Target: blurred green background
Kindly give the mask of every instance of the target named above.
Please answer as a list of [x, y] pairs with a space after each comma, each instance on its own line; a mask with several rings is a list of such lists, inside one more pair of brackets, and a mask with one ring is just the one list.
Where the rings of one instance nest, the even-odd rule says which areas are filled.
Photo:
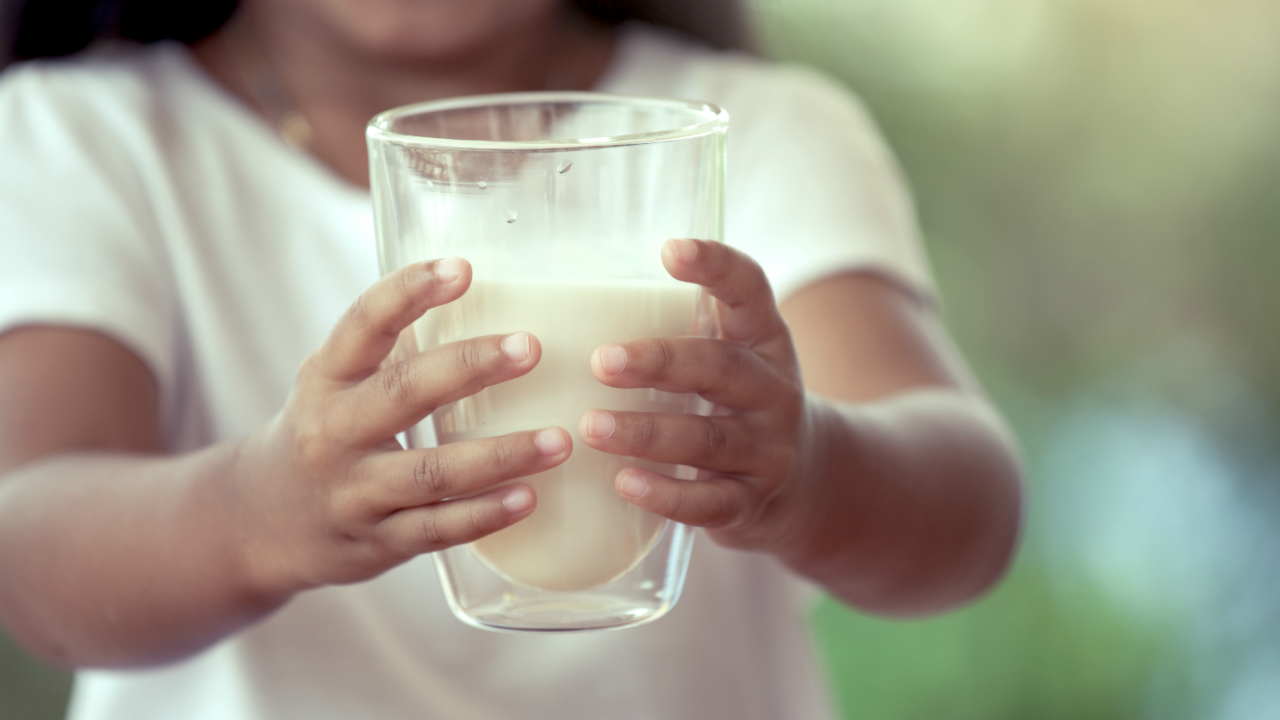
[[[1031, 483], [1029, 522], [1019, 560], [999, 590], [967, 609], [926, 622], [871, 620], [824, 601], [812, 621], [840, 705], [849, 719], [1129, 719], [1266, 720], [1280, 717], [1280, 321], [1280, 200], [1280, 1], [1249, 0], [753, 0], [755, 23], [768, 55], [820, 66], [861, 94], [881, 124], [913, 185], [950, 327], [1023, 441]], [[0, 636], [0, 716], [12, 720], [61, 717], [67, 678], [29, 662]]]
[[946, 321], [1023, 442], [1032, 487], [1025, 541], [1013, 572], [994, 594], [962, 611], [924, 622], [888, 622], [861, 617], [829, 601], [817, 608], [813, 627], [848, 718], [1263, 720], [1280, 717], [1280, 284], [1280, 3], [1268, 0], [756, 0], [757, 23], [771, 55], [821, 66], [861, 94], [881, 124], [911, 181], [942, 294]]

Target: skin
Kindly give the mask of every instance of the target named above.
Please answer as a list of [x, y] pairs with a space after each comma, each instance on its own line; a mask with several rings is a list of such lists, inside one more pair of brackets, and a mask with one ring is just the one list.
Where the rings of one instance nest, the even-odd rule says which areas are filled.
[[568, 88], [589, 89], [609, 65], [614, 40], [609, 33], [561, 11], [554, 0], [428, 0], [420, 3], [401, 0], [246, 0], [226, 30], [192, 48], [209, 73], [251, 107], [268, 116], [270, 108], [257, 107], [245, 84], [245, 74], [231, 54], [242, 48], [250, 67], [265, 67], [287, 91], [294, 106], [309, 120], [316, 139], [309, 150], [340, 176], [356, 186], [368, 187], [368, 166], [363, 132], [370, 117], [388, 108], [443, 97], [544, 89], [549, 82]]
[[[527, 484], [495, 485], [561, 464], [574, 449], [567, 429], [546, 428], [423, 450], [403, 450], [393, 437], [436, 407], [528, 372], [541, 358], [538, 339], [525, 333], [477, 338], [394, 362], [390, 353], [399, 332], [428, 309], [459, 298], [472, 280], [466, 261], [450, 259], [414, 265], [383, 278], [359, 298], [300, 370], [292, 393], [276, 418], [251, 436], [187, 454], [165, 454], [156, 378], [125, 346], [96, 332], [65, 327], [24, 327], [0, 336], [0, 620], [30, 652], [61, 666], [142, 667], [188, 656], [265, 616], [307, 588], [368, 580], [414, 556], [478, 538], [527, 517], [538, 501]], [[856, 608], [904, 617], [942, 611], [974, 598], [999, 579], [1015, 547], [1021, 513], [1021, 482], [1012, 441], [944, 333], [932, 307], [890, 280], [870, 273], [847, 273], [813, 283], [778, 306], [758, 265], [726, 245], [676, 239], [664, 245], [662, 261], [674, 278], [702, 285], [715, 299], [721, 337], [658, 339], [598, 348], [589, 369], [603, 384], [701, 393], [718, 405], [712, 418], [591, 410], [576, 429], [581, 442], [604, 451], [701, 467], [700, 482], [682, 482], [635, 468], [615, 478], [619, 493], [642, 508], [707, 530], [719, 544], [773, 555]], [[261, 0], [245, 4], [239, 22], [250, 28], [316, 131], [315, 155], [352, 184], [364, 183], [363, 121], [384, 107], [445, 95], [542, 87], [550, 63], [566, 61], [586, 89], [607, 65], [610, 37], [566, 19], [547, 0], [495, 3], [361, 4], [362, 13], [343, 0]], [[197, 58], [233, 93], [244, 94], [216, 37], [196, 48]], [[442, 19], [460, 18], [453, 33], [440, 33]]]

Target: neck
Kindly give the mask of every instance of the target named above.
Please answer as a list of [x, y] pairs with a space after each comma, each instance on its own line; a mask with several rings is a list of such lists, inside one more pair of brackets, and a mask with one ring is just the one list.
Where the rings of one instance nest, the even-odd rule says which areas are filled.
[[262, 5], [247, 4], [228, 25], [193, 48], [198, 61], [222, 84], [275, 126], [279, 108], [262, 107], [247, 84], [244, 67], [269, 75], [295, 110], [310, 124], [311, 138], [306, 149], [347, 182], [363, 187], [369, 185], [364, 127], [372, 115], [395, 106], [454, 96], [547, 89], [552, 83], [558, 89], [590, 89], [604, 72], [612, 55], [612, 36], [558, 10], [521, 26], [518, 31], [495, 35], [484, 42], [446, 55], [405, 57], [371, 52], [340, 36], [313, 18], [294, 16], [285, 3]]

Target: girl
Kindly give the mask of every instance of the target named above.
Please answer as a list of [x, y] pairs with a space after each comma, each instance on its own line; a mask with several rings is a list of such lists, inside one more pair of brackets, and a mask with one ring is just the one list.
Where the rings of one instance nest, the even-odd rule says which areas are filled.
[[[1010, 439], [940, 327], [905, 192], [865, 113], [843, 91], [805, 71], [776, 67], [643, 25], [609, 26], [552, 0], [244, 0], [227, 19], [213, 7], [165, 20], [123, 4], [114, 15], [121, 33], [191, 41], [100, 49], [78, 58], [15, 66], [0, 84], [0, 619], [19, 642], [42, 659], [79, 669], [72, 718], [829, 717], [804, 629], [802, 611], [813, 584], [861, 610], [900, 617], [933, 613], [970, 600], [996, 582], [1013, 552], [1020, 516], [1020, 480]], [[376, 279], [362, 127], [384, 108], [446, 96], [547, 88], [690, 97], [722, 104], [732, 115], [726, 245], [670, 240], [661, 259], [674, 278], [702, 285], [716, 300], [723, 337], [658, 339], [599, 348], [582, 366], [605, 385], [699, 392], [720, 407], [714, 418], [589, 411], [578, 428], [546, 428], [421, 450], [402, 450], [394, 436], [442, 404], [527, 373], [540, 359], [539, 339], [527, 333], [478, 338], [389, 363], [394, 337], [420, 314], [466, 293], [472, 271], [464, 259], [437, 259]], [[697, 466], [705, 478], [693, 484], [630, 468], [614, 479], [620, 495], [651, 512], [704, 529], [681, 604], [661, 622], [623, 632], [556, 636], [500, 635], [467, 628], [450, 617], [424, 554], [481, 537], [526, 518], [538, 500], [521, 478], [563, 462], [579, 442], [606, 452]], [[16, 47], [29, 48], [43, 5], [28, 1]]]

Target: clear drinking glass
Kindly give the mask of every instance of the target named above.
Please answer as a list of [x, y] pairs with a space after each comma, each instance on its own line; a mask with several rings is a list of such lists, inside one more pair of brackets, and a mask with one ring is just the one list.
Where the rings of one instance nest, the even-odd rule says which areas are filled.
[[[383, 273], [423, 260], [461, 255], [473, 264], [473, 285], [459, 301], [429, 311], [413, 326], [409, 353], [480, 335], [529, 331], [542, 343], [542, 360], [531, 373], [442, 408], [407, 433], [410, 446], [420, 447], [555, 425], [575, 433], [582, 413], [593, 408], [656, 412], [707, 412], [710, 408], [695, 396], [640, 389], [622, 390], [603, 386], [590, 374], [589, 355], [600, 345], [653, 337], [711, 334], [709, 309], [698, 287], [672, 280], [660, 263], [660, 245], [670, 237], [721, 240], [727, 114], [707, 103], [578, 93], [523, 93], [452, 99], [393, 109], [372, 119], [367, 132], [380, 264]], [[576, 441], [571, 458], [559, 467], [524, 479], [538, 492], [537, 510], [517, 524], [471, 544], [436, 553], [437, 566], [451, 608], [463, 622], [490, 629], [552, 631], [623, 627], [657, 619], [673, 606], [681, 592], [692, 543], [691, 530], [630, 505], [614, 492], [614, 478], [623, 467], [641, 466], [689, 480], [693, 470], [605, 454]]]

